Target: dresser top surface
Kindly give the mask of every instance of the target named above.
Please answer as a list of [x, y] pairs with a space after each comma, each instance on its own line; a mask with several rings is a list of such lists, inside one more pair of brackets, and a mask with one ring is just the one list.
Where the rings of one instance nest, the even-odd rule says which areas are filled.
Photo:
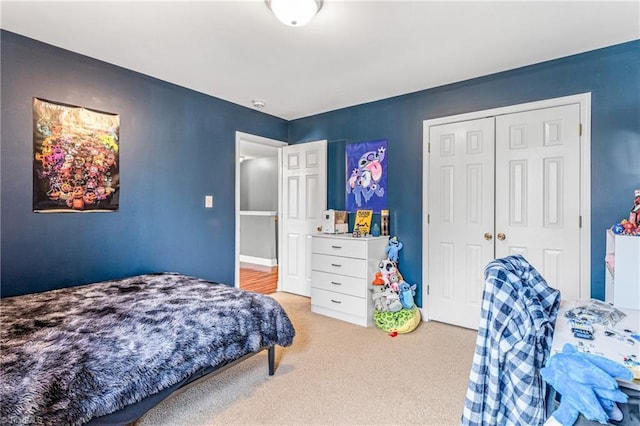
[[353, 237], [351, 233], [341, 234], [337, 234], [319, 233], [317, 234], [313, 234], [312, 237], [323, 238], [340, 239], [358, 241], [382, 240], [388, 240], [389, 236], [380, 236], [376, 237], [372, 236], [360, 237]]

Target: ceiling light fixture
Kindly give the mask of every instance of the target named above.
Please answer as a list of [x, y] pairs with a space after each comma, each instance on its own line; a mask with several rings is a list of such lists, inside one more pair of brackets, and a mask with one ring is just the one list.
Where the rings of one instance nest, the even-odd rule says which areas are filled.
[[252, 100], [252, 103], [255, 108], [264, 108], [266, 104], [265, 103], [263, 100]]
[[265, 0], [268, 6], [279, 20], [284, 24], [295, 27], [302, 26], [308, 23], [322, 7], [323, 0]]

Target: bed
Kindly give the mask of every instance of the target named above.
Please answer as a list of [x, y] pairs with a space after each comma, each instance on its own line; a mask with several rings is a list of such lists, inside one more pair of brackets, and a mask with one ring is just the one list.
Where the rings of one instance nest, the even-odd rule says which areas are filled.
[[104, 424], [128, 424], [178, 389], [198, 379], [266, 349], [270, 376], [274, 373], [274, 346], [291, 346], [295, 331], [284, 309], [271, 297], [176, 273], [158, 273], [2, 299], [0, 303], [0, 413], [3, 424], [53, 424], [57, 425]]

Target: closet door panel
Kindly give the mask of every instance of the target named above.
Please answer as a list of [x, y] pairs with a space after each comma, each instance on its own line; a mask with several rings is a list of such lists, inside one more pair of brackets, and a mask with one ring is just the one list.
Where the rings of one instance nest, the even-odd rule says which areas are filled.
[[496, 191], [495, 195], [496, 217], [496, 257], [500, 258], [514, 253], [521, 253], [543, 276], [551, 286], [560, 290], [564, 299], [579, 299], [580, 259], [580, 247], [579, 212], [580, 164], [579, 105], [564, 106], [504, 115], [496, 117]]
[[429, 236], [428, 257], [429, 315], [430, 319], [471, 328], [478, 328], [483, 286], [483, 267], [493, 258], [494, 182], [494, 118], [489, 118], [430, 127], [429, 196]]

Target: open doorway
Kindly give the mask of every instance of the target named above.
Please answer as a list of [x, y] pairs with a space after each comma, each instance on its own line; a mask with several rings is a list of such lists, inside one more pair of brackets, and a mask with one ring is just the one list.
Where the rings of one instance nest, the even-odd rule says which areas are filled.
[[286, 143], [236, 131], [236, 244], [235, 287], [268, 294], [275, 292], [279, 288], [278, 269], [278, 218], [281, 207], [280, 196], [281, 170], [281, 149]]

